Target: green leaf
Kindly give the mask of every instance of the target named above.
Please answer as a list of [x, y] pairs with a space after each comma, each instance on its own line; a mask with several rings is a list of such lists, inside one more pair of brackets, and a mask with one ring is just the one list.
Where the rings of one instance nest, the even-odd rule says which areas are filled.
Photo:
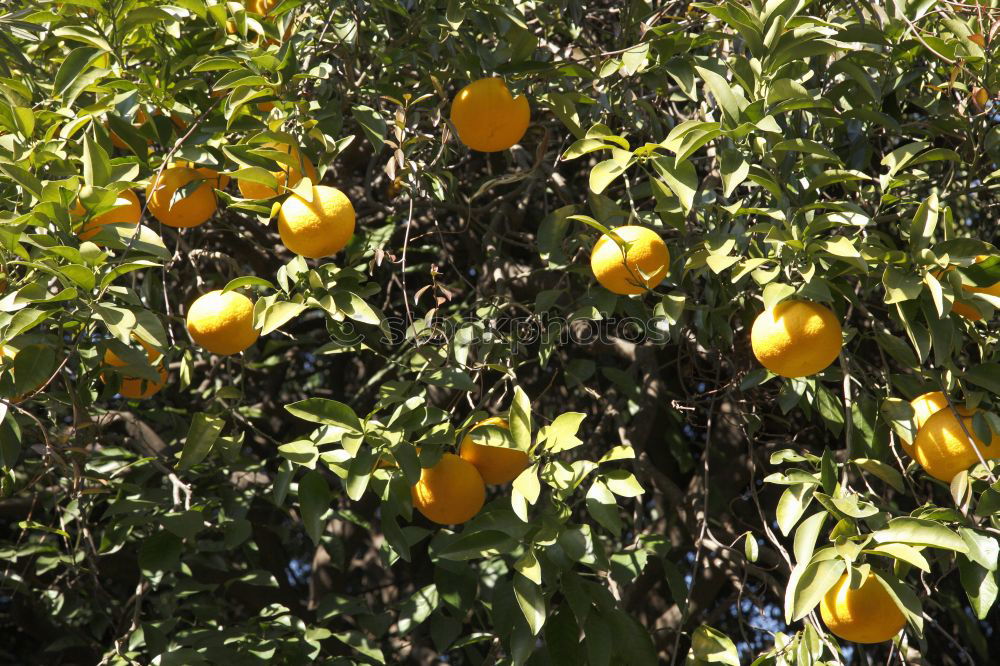
[[1000, 560], [1000, 545], [995, 537], [979, 533], [972, 529], [964, 527], [959, 527], [958, 532], [970, 549], [967, 554], [968, 558], [992, 572], [997, 571]]
[[179, 470], [186, 470], [204, 460], [211, 450], [226, 423], [223, 419], [205, 413], [199, 412], [194, 415], [185, 440], [178, 465]]
[[819, 511], [802, 521], [796, 530], [794, 538], [794, 548], [795, 562], [799, 564], [803, 564], [809, 561], [812, 557], [817, 539], [824, 523], [828, 515], [827, 511]]
[[967, 369], [963, 376], [964, 379], [995, 394], [1000, 395], [1000, 363], [992, 362], [986, 362]]
[[746, 181], [750, 169], [750, 165], [744, 158], [740, 152], [732, 149], [725, 149], [721, 150], [720, 170], [723, 182], [723, 195], [728, 198], [739, 185]]
[[358, 295], [352, 292], [338, 292], [335, 296], [335, 300], [338, 306], [345, 315], [354, 320], [363, 323], [373, 325], [380, 325], [382, 321], [382, 316]]
[[385, 121], [379, 112], [372, 108], [364, 105], [360, 105], [352, 108], [351, 113], [373, 145], [377, 151], [384, 145], [388, 127]]
[[287, 459], [295, 464], [302, 465], [311, 469], [315, 467], [319, 454], [316, 444], [308, 440], [297, 440], [282, 445], [278, 447], [278, 452]]
[[265, 311], [262, 319], [261, 334], [266, 335], [278, 329], [302, 313], [308, 306], [302, 303], [298, 303], [290, 301], [278, 301], [271, 304]]
[[600, 194], [619, 176], [625, 172], [629, 164], [629, 159], [624, 160], [613, 158], [598, 163], [591, 169], [589, 180], [589, 186], [592, 192]]
[[905, 272], [893, 266], [889, 266], [884, 271], [882, 281], [887, 294], [886, 303], [897, 303], [918, 298], [923, 289], [922, 279], [917, 275]]
[[786, 622], [798, 621], [813, 610], [819, 603], [827, 591], [838, 582], [846, 567], [843, 559], [838, 558], [811, 562], [806, 566], [797, 565], [793, 571], [786, 589], [785, 610]]
[[728, 636], [706, 625], [702, 625], [695, 630], [692, 636], [688, 664], [691, 659], [695, 660], [694, 664], [698, 666], [702, 664], [724, 664], [730, 666], [740, 666], [739, 655], [735, 645]]
[[586, 507], [591, 516], [599, 523], [615, 535], [619, 534], [622, 528], [622, 523], [615, 496], [603, 482], [595, 480], [589, 489], [586, 498]]
[[812, 500], [815, 486], [802, 484], [788, 487], [783, 493], [776, 508], [776, 517], [779, 528], [784, 535], [788, 535]]
[[998, 593], [998, 578], [996, 573], [984, 567], [977, 562], [973, 562], [963, 556], [958, 556], [958, 563], [961, 583], [978, 620], [984, 620], [997, 599]]
[[819, 143], [807, 139], [797, 138], [780, 141], [771, 148], [771, 152], [800, 152], [819, 156], [838, 163], [841, 161], [837, 155]]
[[537, 500], [539, 496], [541, 488], [538, 478], [538, 470], [537, 465], [533, 465], [522, 471], [519, 475], [513, 482], [513, 489], [521, 494], [529, 504], [534, 504]]
[[919, 598], [910, 587], [903, 583], [893, 576], [889, 576], [877, 571], [873, 571], [878, 581], [894, 601], [909, 623], [922, 632], [923, 618], [922, 605]]
[[[73, 89], [76, 82], [92, 63], [107, 51], [94, 46], [84, 46], [73, 49], [64, 59], [52, 81], [53, 91], [53, 96], [57, 98], [65, 96]], [[72, 104], [72, 99], [66, 102], [67, 106]]]
[[297, 417], [310, 422], [336, 426], [357, 433], [362, 433], [364, 428], [352, 408], [347, 405], [334, 400], [319, 398], [310, 398], [284, 406], [287, 411]]
[[582, 440], [576, 436], [580, 426], [586, 418], [586, 414], [579, 412], [566, 412], [556, 417], [551, 424], [547, 426], [539, 434], [540, 440], [544, 431], [545, 440], [542, 447], [546, 452], [555, 453], [573, 449], [582, 444]]
[[857, 458], [853, 462], [865, 470], [873, 474], [899, 492], [904, 492], [905, 486], [902, 475], [893, 467], [887, 464], [877, 460], [865, 458]]
[[318, 544], [322, 535], [324, 525], [323, 518], [330, 506], [331, 494], [326, 480], [320, 472], [314, 470], [305, 474], [299, 482], [298, 487], [298, 497], [302, 515], [303, 526], [314, 544]]
[[680, 201], [685, 213], [689, 213], [694, 204], [694, 198], [698, 188], [698, 175], [693, 165], [688, 159], [675, 164], [674, 159], [666, 156], [661, 156], [651, 159], [652, 164], [667, 186]]
[[182, 548], [182, 543], [179, 537], [165, 530], [157, 532], [142, 540], [138, 554], [138, 564], [144, 575], [150, 577], [157, 572], [174, 570], [178, 567]]
[[936, 193], [932, 193], [919, 206], [910, 226], [910, 245], [915, 251], [928, 247], [938, 223], [939, 213], [939, 205]]
[[106, 152], [93, 138], [91, 133], [87, 133], [84, 138], [83, 159], [84, 182], [91, 186], [103, 187], [109, 183], [111, 174], [111, 166], [109, 158]]
[[546, 608], [544, 596], [540, 587], [524, 576], [515, 576], [514, 581], [514, 591], [515, 597], [533, 635], [537, 635], [545, 624]]
[[225, 285], [222, 292], [227, 292], [246, 287], [259, 287], [274, 290], [278, 290], [275, 286], [267, 280], [256, 276], [244, 276], [232, 280]]
[[741, 112], [747, 105], [746, 99], [733, 88], [724, 78], [714, 71], [696, 65], [695, 70], [705, 83], [709, 90], [715, 98], [729, 122], [735, 126], [741, 121]]
[[530, 451], [532, 444], [532, 432], [531, 403], [526, 393], [519, 386], [514, 388], [514, 395], [509, 417], [509, 422], [514, 448], [521, 451]]
[[873, 554], [883, 555], [906, 562], [926, 572], [930, 573], [930, 564], [917, 548], [900, 543], [889, 543], [873, 548], [864, 550], [863, 552]]
[[631, 498], [641, 496], [645, 491], [634, 475], [626, 470], [613, 470], [604, 474], [604, 481], [610, 491], [619, 496]]
[[961, 553], [968, 553], [969, 549], [962, 537], [940, 523], [925, 519], [909, 517], [900, 517], [890, 520], [887, 527], [872, 533], [873, 540], [878, 544], [895, 543], [902, 543], [932, 547], [951, 550]]

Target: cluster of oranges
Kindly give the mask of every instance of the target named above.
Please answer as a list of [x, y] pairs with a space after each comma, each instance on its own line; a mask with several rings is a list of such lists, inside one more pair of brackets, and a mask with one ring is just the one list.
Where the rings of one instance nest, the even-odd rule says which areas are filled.
[[[790, 299], [766, 309], [755, 320], [751, 329], [751, 346], [758, 361], [772, 373], [788, 378], [806, 377], [823, 371], [839, 357], [842, 345], [842, 327], [835, 313], [828, 307], [808, 300]], [[484, 483], [502, 483], [512, 480], [529, 464], [525, 453], [508, 449], [477, 446], [466, 436], [458, 456], [446, 453], [434, 467], [422, 469], [421, 481], [412, 488], [413, 505], [432, 521], [446, 524], [463, 523], [479, 512], [485, 497]], [[594, 245], [589, 262], [595, 278], [606, 289], [618, 295], [639, 295], [659, 285], [669, 272], [670, 252], [662, 239], [654, 230], [628, 224], [603, 233]], [[877, 575], [869, 572], [852, 588], [849, 574], [844, 574], [822, 599], [820, 613], [829, 630], [839, 637], [863, 644], [889, 640], [903, 628], [906, 619]], [[456, 102], [466, 98], [466, 106], [451, 114], [460, 138], [471, 147], [484, 151], [503, 150], [518, 140], [526, 127], [527, 103], [514, 102], [499, 79], [487, 79], [464, 89]], [[971, 414], [962, 414], [967, 423], [964, 430], [948, 407], [942, 393], [924, 395], [913, 402], [919, 433], [910, 452], [931, 476], [948, 480], [978, 460], [970, 442], [965, 430], [971, 430]], [[963, 311], [957, 303], [955, 312], [976, 320], [975, 310]], [[485, 90], [481, 107], [475, 103], [477, 89]], [[472, 122], [474, 118], [490, 118], [490, 125]], [[501, 467], [508, 473], [493, 475], [493, 470]], [[509, 121], [524, 118], [524, 126]], [[1000, 456], [1000, 442], [995, 453]]]
[[508, 430], [510, 425], [503, 418], [491, 417], [475, 424], [461, 442], [458, 455], [445, 452], [434, 466], [422, 469], [420, 480], [410, 489], [413, 506], [428, 519], [440, 524], [460, 524], [469, 520], [479, 512], [485, 501], [485, 486], [507, 484], [516, 479], [529, 465], [528, 453], [515, 449], [479, 444], [474, 441], [472, 431], [482, 427], [491, 426]]
[[[492, 418], [475, 424], [460, 444], [458, 454], [444, 453], [434, 466], [422, 469], [420, 480], [411, 489], [413, 506], [430, 520], [442, 524], [462, 524], [476, 515], [485, 503], [486, 485], [511, 483], [529, 464], [528, 453], [514, 449], [476, 444], [471, 431], [486, 426], [509, 428], [504, 419]], [[792, 298], [766, 309], [755, 319], [750, 333], [752, 350], [761, 364], [774, 374], [791, 379], [821, 373], [841, 355], [842, 329], [836, 314], [825, 305]], [[942, 393], [923, 394], [912, 402], [918, 434], [904, 449], [933, 477], [947, 482], [983, 457], [1000, 457], [1000, 437], [985, 445], [972, 434], [973, 411], [952, 408]], [[513, 96], [501, 78], [482, 78], [460, 90], [452, 104], [451, 122], [461, 141], [471, 149], [487, 153], [506, 150], [521, 140], [531, 120], [527, 97]], [[596, 280], [614, 294], [635, 295], [656, 287], [669, 274], [670, 252], [659, 234], [645, 227], [629, 225], [612, 229], [596, 241], [589, 261]], [[311, 199], [293, 191], [279, 208], [278, 227], [282, 242], [292, 251], [309, 258], [327, 257], [344, 248], [353, 235], [356, 215], [349, 199], [335, 187], [313, 186]], [[820, 613], [832, 633], [855, 642], [879, 642], [893, 637], [906, 621], [880, 582], [871, 573], [853, 589], [846, 574], [825, 594]], [[198, 226], [212, 217], [217, 206], [214, 188], [226, 188], [227, 178], [207, 168], [181, 164], [168, 167], [154, 178], [146, 192], [148, 210], [165, 225], [180, 228]], [[253, 344], [259, 334], [253, 326], [253, 303], [240, 293], [215, 291], [200, 297], [188, 309], [187, 328], [193, 340], [216, 354], [237, 354]], [[296, 147], [268, 144], [270, 148], [288, 153], [295, 165], [274, 173], [277, 189], [254, 182], [239, 182], [240, 192], [247, 198], [268, 199], [296, 186], [304, 176], [316, 183], [316, 168]], [[138, 224], [142, 209], [134, 192], [124, 190], [114, 210], [86, 220], [79, 234], [83, 240], [92, 239], [105, 224]], [[125, 378], [121, 392], [128, 397], [149, 397], [159, 388], [147, 382]], [[953, 312], [977, 321], [981, 316], [975, 309], [956, 302]], [[160, 352], [140, 340], [154, 364]], [[970, 292], [1000, 293], [1000, 284], [985, 289], [968, 288]], [[104, 359], [110, 367], [124, 363], [110, 352]], [[177, 194], [183, 187], [189, 193], [178, 198]]]

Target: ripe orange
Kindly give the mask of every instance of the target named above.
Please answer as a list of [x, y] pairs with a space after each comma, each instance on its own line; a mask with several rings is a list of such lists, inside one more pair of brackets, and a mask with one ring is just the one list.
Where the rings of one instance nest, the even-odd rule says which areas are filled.
[[476, 423], [462, 441], [460, 447], [460, 457], [474, 465], [486, 484], [504, 484], [512, 481], [529, 465], [529, 458], [526, 452], [514, 449], [479, 444], [474, 441], [471, 434], [475, 429], [484, 426], [496, 426], [505, 429], [510, 429], [507, 421], [498, 417], [492, 417]]
[[[163, 224], [177, 228], [188, 228], [201, 225], [213, 215], [217, 208], [217, 202], [212, 183], [204, 178], [212, 176], [188, 167], [168, 167], [157, 178], [155, 174], [146, 191], [148, 210]], [[177, 198], [177, 191], [193, 181], [200, 181], [194, 190], [181, 198]]]
[[523, 94], [513, 98], [503, 79], [492, 77], [477, 80], [467, 85], [456, 95], [451, 108], [451, 120], [461, 141], [471, 149], [483, 152], [494, 152], [506, 150], [521, 140], [530, 122], [530, 110], [527, 98]]
[[791, 378], [813, 375], [825, 369], [838, 357], [842, 343], [842, 331], [840, 323], [836, 316], [829, 308], [814, 302], [798, 300], [786, 300], [757, 316], [751, 329], [751, 341], [753, 352], [760, 363], [771, 372], [784, 377]]
[[238, 181], [238, 187], [243, 197], [251, 199], [268, 199], [284, 193], [286, 188], [294, 188], [302, 179], [304, 173], [314, 185], [318, 185], [318, 175], [314, 165], [297, 147], [292, 147], [286, 144], [268, 143], [261, 146], [263, 148], [270, 148], [292, 155], [290, 156], [300, 164], [298, 168], [282, 164], [281, 170], [272, 173], [277, 181], [277, 190], [264, 184], [244, 179]]
[[[946, 397], [940, 390], [923, 394], [913, 399], [910, 404], [914, 412], [913, 421], [914, 426], [918, 431], [934, 413], [948, 407], [948, 402]], [[901, 438], [901, 445], [904, 451], [911, 457], [913, 457], [912, 443]]]
[[827, 591], [821, 603], [821, 617], [830, 631], [840, 638], [858, 643], [877, 643], [892, 639], [906, 625], [905, 617], [875, 575], [870, 573], [858, 589], [851, 589], [849, 585], [849, 576], [845, 573], [835, 585]]
[[644, 293], [647, 289], [657, 286], [669, 272], [670, 256], [668, 248], [657, 233], [644, 227], [630, 225], [616, 228], [612, 230], [627, 246], [625, 252], [608, 234], [603, 234], [594, 245], [590, 259], [592, 271], [599, 283], [611, 292], [622, 295], [631, 295]]
[[[119, 193], [115, 208], [96, 216], [85, 222], [78, 234], [78, 238], [82, 241], [89, 240], [99, 233], [103, 226], [111, 224], [121, 224], [136, 225], [140, 222], [142, 208], [138, 198], [132, 190], [124, 190]], [[77, 200], [77, 205], [72, 212], [77, 215], [82, 215], [86, 212], [81, 202]]]
[[282, 203], [278, 216], [278, 229], [282, 242], [289, 250], [308, 258], [320, 258], [335, 254], [346, 246], [352, 237], [355, 227], [355, 211], [348, 197], [337, 188], [326, 186], [313, 186], [312, 191], [312, 201], [307, 201], [294, 192]]
[[[919, 430], [912, 446], [913, 457], [929, 475], [949, 484], [956, 474], [969, 468], [979, 462], [977, 448], [984, 459], [1000, 458], [1000, 436], [993, 434], [989, 443], [982, 442], [976, 435], [973, 428], [973, 419], [975, 411], [961, 407], [957, 409], [965, 426], [964, 430], [950, 408], [944, 408], [931, 415]], [[965, 430], [972, 436], [972, 441], [965, 435]]]
[[254, 304], [249, 298], [235, 291], [224, 292], [217, 290], [205, 294], [196, 299], [189, 308], [187, 316], [187, 330], [195, 342], [210, 352], [221, 355], [232, 355], [243, 351], [251, 346], [259, 336], [259, 331], [253, 327], [253, 314]]
[[[119, 392], [122, 396], [129, 399], [144, 399], [150, 397], [160, 391], [166, 383], [168, 373], [161, 360], [162, 354], [143, 339], [137, 338], [139, 342], [146, 352], [149, 363], [155, 365], [161, 378], [157, 383], [146, 379], [131, 377], [122, 377]], [[122, 367], [128, 364], [108, 348], [104, 356], [104, 364], [111, 367]], [[106, 374], [102, 373], [101, 377], [103, 381], [107, 382]]]
[[[955, 300], [952, 307], [952, 312], [972, 321], [979, 321], [983, 319], [983, 315], [973, 306]], [[991, 296], [1000, 297], [1000, 282], [998, 282], [986, 287], [963, 286], [961, 290], [972, 293], [979, 293], [986, 294]], [[975, 263], [980, 263], [986, 259], [986, 256], [977, 256]], [[946, 272], [954, 269], [953, 267], [949, 267]]]
[[483, 480], [475, 466], [454, 454], [445, 453], [434, 467], [422, 469], [420, 480], [411, 487], [411, 497], [414, 507], [428, 519], [437, 523], [447, 525], [464, 523], [476, 515], [485, 503], [485, 486]]

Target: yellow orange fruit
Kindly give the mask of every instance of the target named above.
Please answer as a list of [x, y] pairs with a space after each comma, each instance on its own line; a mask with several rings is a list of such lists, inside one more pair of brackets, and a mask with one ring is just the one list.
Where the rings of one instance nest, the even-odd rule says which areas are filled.
[[[923, 394], [913, 399], [910, 403], [914, 413], [912, 421], [915, 427], [918, 431], [931, 416], [940, 410], [948, 407], [948, 402], [946, 397], [940, 390]], [[901, 445], [905, 452], [913, 458], [912, 443], [903, 438], [901, 441]]]
[[335, 254], [346, 246], [353, 235], [355, 227], [355, 211], [348, 197], [337, 188], [326, 186], [313, 186], [312, 191], [312, 201], [307, 201], [294, 192], [282, 203], [278, 216], [278, 229], [282, 242], [289, 250], [308, 258], [319, 258]]
[[821, 616], [828, 629], [837, 636], [843, 639], [858, 643], [877, 643], [890, 640], [902, 630], [906, 622], [905, 617], [889, 594], [878, 580], [875, 575], [870, 573], [858, 589], [851, 589], [849, 585], [849, 576], [845, 573], [835, 585], [826, 592], [820, 606]]
[[[983, 319], [983, 315], [975, 308], [969, 305], [956, 301], [953, 306], [951, 311], [973, 321], [979, 321]], [[996, 297], [1000, 297], [1000, 281], [992, 285], [984, 287], [963, 286], [963, 290], [967, 292], [984, 294]], [[976, 263], [980, 263], [985, 257], [978, 257]]]
[[254, 304], [249, 298], [235, 291], [224, 292], [217, 290], [205, 294], [196, 299], [189, 308], [186, 321], [188, 331], [194, 341], [210, 352], [221, 355], [229, 355], [239, 353], [250, 347], [259, 338], [259, 331], [253, 327], [253, 314]]
[[760, 363], [772, 373], [788, 378], [792, 378], [813, 375], [827, 368], [839, 355], [842, 343], [842, 331], [840, 323], [836, 316], [829, 308], [814, 302], [799, 300], [786, 300], [757, 316], [751, 329], [751, 341], [753, 352]]
[[271, 173], [277, 181], [277, 188], [272, 188], [264, 184], [244, 179], [238, 179], [238, 187], [243, 197], [251, 199], [269, 199], [285, 192], [285, 188], [294, 188], [302, 179], [304, 174], [314, 185], [318, 185], [318, 175], [314, 165], [309, 158], [302, 154], [298, 148], [283, 144], [271, 144], [263, 144], [261, 148], [269, 148], [290, 154], [299, 164], [298, 168], [282, 164], [282, 170]]
[[669, 273], [670, 255], [667, 246], [657, 233], [644, 227], [630, 225], [616, 228], [612, 230], [623, 242], [628, 249], [622, 249], [610, 235], [603, 234], [594, 245], [590, 259], [592, 272], [600, 284], [611, 292], [622, 295], [640, 294], [658, 285]]
[[[137, 338], [146, 353], [150, 364], [155, 365], [161, 379], [157, 383], [143, 378], [127, 377], [122, 378], [119, 393], [124, 397], [130, 399], [145, 399], [159, 392], [165, 384], [168, 376], [167, 370], [161, 360], [162, 354], [143, 339]], [[104, 364], [111, 367], [122, 367], [128, 364], [109, 348], [104, 355]], [[101, 377], [103, 381], [107, 382], [106, 376], [102, 372]]]
[[912, 456], [930, 476], [950, 484], [956, 474], [969, 468], [979, 462], [978, 450], [984, 459], [1000, 458], [1000, 437], [992, 433], [990, 443], [984, 443], [977, 436], [973, 428], [973, 419], [975, 411], [961, 407], [956, 409], [962, 418], [961, 423], [950, 408], [944, 408], [931, 415], [919, 430], [912, 446]]
[[506, 150], [521, 140], [530, 122], [530, 110], [527, 98], [523, 94], [513, 98], [503, 79], [492, 77], [477, 80], [462, 88], [453, 101], [451, 109], [451, 120], [461, 141], [471, 149], [482, 152], [494, 152]]
[[460, 524], [466, 522], [477, 514], [485, 502], [485, 484], [476, 467], [454, 454], [445, 453], [433, 467], [422, 469], [420, 480], [411, 487], [411, 497], [414, 507], [429, 520], [445, 525]]
[[474, 441], [471, 433], [478, 428], [485, 426], [494, 426], [509, 430], [509, 425], [506, 420], [498, 417], [492, 417], [476, 423], [462, 441], [460, 447], [460, 457], [474, 465], [479, 472], [484, 482], [488, 484], [504, 484], [513, 481], [529, 464], [529, 458], [526, 452], [514, 449], [479, 444]]
[[[138, 198], [132, 190], [124, 190], [118, 194], [115, 208], [96, 216], [85, 222], [78, 234], [79, 239], [85, 241], [94, 237], [105, 225], [114, 224], [123, 224], [136, 225], [140, 222], [142, 208]], [[72, 212], [78, 215], [86, 214], [82, 203], [78, 200], [77, 205]]]
[[[217, 202], [210, 176], [192, 168], [179, 166], [166, 168], [158, 177], [155, 173], [146, 192], [148, 210], [161, 222], [168, 226], [178, 228], [187, 228], [199, 226], [212, 217], [217, 208]], [[177, 197], [177, 191], [194, 181], [200, 181], [194, 190], [181, 197]]]

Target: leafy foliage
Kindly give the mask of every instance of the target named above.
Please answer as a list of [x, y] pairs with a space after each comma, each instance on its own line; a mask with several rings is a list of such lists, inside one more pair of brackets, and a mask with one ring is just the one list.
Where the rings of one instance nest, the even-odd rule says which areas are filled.
[[[985, 663], [1000, 650], [997, 623], [1000, 493], [995, 461], [985, 460], [946, 483], [930, 478], [899, 447], [916, 433], [909, 399], [934, 389], [979, 412], [970, 422], [982, 441], [1000, 436], [997, 294], [970, 291], [1000, 282], [995, 222], [1000, 135], [992, 100], [1000, 82], [991, 54], [998, 19], [994, 3], [738, 0], [710, 3], [449, 0], [399, 1], [36, 0], [17, 4], [0, 17], [0, 344], [0, 617], [2, 662], [51, 664], [382, 663], [651, 664], [815, 664], [923, 656], [924, 663]], [[477, 434], [483, 442], [530, 452], [531, 464], [511, 485], [491, 488], [484, 509], [464, 526], [436, 526], [413, 511], [409, 487], [489, 413], [508, 418], [510, 434]], [[302, 164], [273, 143], [296, 145], [355, 204], [359, 228], [346, 250], [330, 260], [307, 260], [282, 248], [274, 220], [280, 201], [241, 197], [236, 180], [279, 188], [275, 172]], [[766, 373], [753, 358], [747, 335], [755, 314], [792, 296], [827, 303], [845, 323], [841, 361], [813, 377], [785, 380]], [[171, 206], [209, 182], [221, 208], [207, 224], [183, 231], [162, 225], [146, 211], [140, 227], [106, 226], [88, 242], [77, 236], [86, 221], [111, 210], [125, 188], [141, 193], [165, 166], [180, 161], [213, 169], [177, 191]], [[472, 153], [458, 142], [446, 117], [453, 94], [472, 79], [495, 75], [531, 100], [532, 125], [519, 145], [498, 154]], [[843, 572], [858, 580], [874, 570], [909, 622], [898, 643], [842, 649], [813, 611]], [[672, 270], [664, 283], [638, 297], [617, 297], [594, 282], [586, 256], [599, 234], [624, 223], [653, 227], [669, 244]], [[188, 340], [183, 317], [193, 299], [214, 288], [253, 294], [260, 341], [241, 356], [215, 357]], [[130, 402], [117, 393], [122, 378], [159, 379], [136, 337], [162, 353], [171, 380], [151, 399]], [[109, 349], [127, 364], [112, 370], [102, 360]], [[307, 197], [313, 182], [291, 186]]]

